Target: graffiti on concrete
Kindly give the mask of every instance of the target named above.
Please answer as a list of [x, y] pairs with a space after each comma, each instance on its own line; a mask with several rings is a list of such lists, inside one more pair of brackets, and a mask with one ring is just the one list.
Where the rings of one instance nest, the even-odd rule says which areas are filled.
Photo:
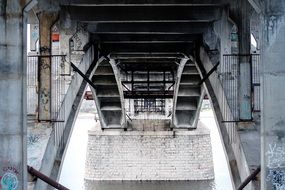
[[1, 185], [3, 190], [16, 190], [16, 189], [18, 186], [18, 179], [16, 175], [10, 172], [8, 172], [4, 174], [1, 179]]
[[268, 159], [267, 166], [267, 167], [272, 169], [273, 168], [284, 168], [285, 166], [285, 148], [280, 146], [278, 146], [275, 144], [269, 144], [269, 149], [266, 154]]
[[41, 48], [40, 46], [40, 52], [42, 53], [46, 53], [50, 54], [51, 53], [51, 49], [50, 48], [46, 46], [42, 46]]
[[268, 174], [266, 180], [272, 183], [273, 186], [275, 190], [285, 190], [285, 171], [280, 171], [272, 169], [271, 168], [268, 172]]
[[43, 88], [40, 93], [40, 101], [43, 106], [44, 104], [44, 107], [43, 107], [45, 111], [49, 111], [49, 103], [48, 105], [50, 96], [49, 94], [50, 94], [47, 88]]
[[5, 172], [11, 172], [17, 174], [15, 175], [19, 175], [19, 174], [18, 170], [14, 167], [12, 166], [7, 166], [9, 167], [4, 167], [3, 170]]
[[88, 42], [89, 38], [88, 39], [88, 34], [87, 30], [86, 25], [79, 25], [77, 28], [77, 30], [75, 34], [73, 35], [72, 40], [73, 44], [70, 46], [74, 46], [70, 48], [73, 50], [78, 51], [79, 51], [83, 50], [83, 46]]
[[266, 181], [271, 183], [274, 190], [285, 190], [285, 148], [282, 146], [275, 144], [269, 144], [268, 151], [266, 152], [267, 160], [267, 169], [268, 167]]
[[8, 167], [3, 167], [2, 171], [4, 172], [3, 176], [0, 176], [0, 189], [5, 190], [16, 190], [18, 187], [18, 182], [19, 184], [18, 178], [19, 172], [16, 167], [12, 166], [6, 166]]
[[44, 57], [40, 57], [40, 61], [39, 59], [40, 63], [40, 68], [41, 70], [50, 69], [50, 65], [49, 60], [51, 58]]

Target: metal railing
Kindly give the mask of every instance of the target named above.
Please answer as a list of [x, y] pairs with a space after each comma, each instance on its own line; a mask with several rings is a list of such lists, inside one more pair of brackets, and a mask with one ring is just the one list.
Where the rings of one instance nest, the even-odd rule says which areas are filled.
[[62, 137], [64, 132], [65, 124], [65, 111], [64, 100], [66, 93], [66, 83], [65, 79], [67, 74], [65, 73], [66, 67], [65, 62], [65, 56], [58, 55], [52, 57], [51, 74], [52, 74], [51, 89], [51, 115], [55, 132], [55, 144], [59, 146], [63, 146], [63, 142]]
[[218, 66], [217, 71], [219, 78], [221, 84], [223, 89], [223, 92], [219, 94], [221, 99], [221, 110], [223, 117], [223, 121], [228, 132], [230, 142], [235, 142], [236, 138], [236, 123], [241, 121], [239, 115], [239, 87], [241, 78], [240, 77], [240, 57], [245, 56], [250, 60], [251, 68], [250, 75], [251, 83], [252, 111], [260, 111], [260, 84], [259, 63], [260, 59], [258, 54], [243, 55], [235, 54], [227, 54], [223, 56], [222, 63]]
[[[222, 110], [225, 114], [224, 120], [227, 122], [236, 122], [240, 121], [239, 114], [239, 96], [240, 74], [240, 66], [239, 61], [241, 57], [247, 57], [250, 61], [251, 69], [250, 73], [251, 75], [250, 80], [251, 78], [251, 83], [252, 111], [260, 111], [260, 74], [259, 70], [260, 64], [260, 55], [258, 54], [243, 55], [237, 54], [225, 54], [223, 58], [222, 64], [218, 67], [219, 78], [225, 93], [226, 101], [223, 103]], [[228, 104], [231, 113], [225, 113], [228, 112], [225, 104]]]
[[165, 99], [135, 99], [134, 102], [134, 111], [135, 115], [146, 112], [153, 112], [158, 113], [162, 115], [165, 115]]
[[[220, 64], [218, 68], [219, 76], [220, 81], [224, 90], [225, 98], [223, 103], [222, 110], [224, 117], [224, 121], [228, 122], [231, 121], [238, 121], [239, 119], [239, 112], [238, 91], [240, 76], [239, 55], [231, 54], [227, 55], [225, 55], [224, 54], [222, 63]], [[230, 113], [227, 109], [226, 105], [227, 103], [230, 109]]]
[[[59, 110], [63, 101], [66, 91], [66, 86], [65, 77], [70, 74], [66, 74], [66, 66], [65, 55], [51, 55], [51, 116], [50, 120], [53, 122], [62, 121], [62, 120], [59, 114]], [[40, 55], [29, 55], [27, 58], [27, 115], [35, 115], [38, 120], [38, 106], [39, 96], [38, 92], [39, 80], [39, 75], [38, 77], [39, 69], [38, 64], [41, 57]]]
[[251, 55], [252, 73], [252, 94], [253, 92], [252, 99], [253, 97], [252, 102], [253, 111], [256, 112], [260, 112], [260, 76], [260, 55], [258, 54], [253, 54]]
[[[67, 87], [66, 76], [70, 76], [70, 72], [66, 73], [67, 63], [65, 59], [65, 55], [51, 55], [51, 115], [50, 122], [52, 122], [55, 129], [55, 144], [60, 145], [61, 141], [60, 138], [63, 134], [64, 129], [65, 111], [62, 106], [64, 109], [63, 102], [66, 92]], [[40, 55], [29, 55], [27, 58], [27, 114], [32, 116], [34, 115], [35, 122], [39, 120], [38, 110], [39, 100], [38, 88], [39, 82], [39, 75], [38, 77], [39, 69], [38, 64], [41, 57]]]
[[57, 56], [52, 56], [51, 73], [51, 120], [57, 122], [63, 122], [64, 120], [64, 113], [60, 113], [59, 111], [66, 93], [65, 86], [65, 55], [55, 55]]
[[36, 56], [28, 56], [27, 61], [27, 115], [29, 116], [33, 116], [37, 118], [38, 100], [38, 57]]

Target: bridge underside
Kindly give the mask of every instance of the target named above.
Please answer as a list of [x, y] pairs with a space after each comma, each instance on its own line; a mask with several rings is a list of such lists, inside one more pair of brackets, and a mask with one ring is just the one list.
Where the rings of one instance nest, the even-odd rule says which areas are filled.
[[[206, 92], [212, 103], [224, 143], [236, 187], [261, 163], [262, 167], [261, 186], [265, 189], [284, 187], [284, 181], [276, 181], [276, 173], [284, 175], [284, 164], [279, 163], [283, 154], [275, 153], [284, 149], [283, 135], [284, 129], [284, 90], [280, 87], [284, 82], [284, 27], [285, 1], [255, 0], [140, 0], [135, 2], [127, 0], [61, 0], [57, 1], [35, 0], [28, 1], [0, 0], [0, 68], [1, 75], [0, 90], [1, 94], [0, 135], [0, 178], [7, 173], [5, 168], [12, 168], [20, 188], [26, 187], [26, 112], [27, 86], [29, 89], [29, 69], [27, 72], [26, 48], [27, 24], [31, 24], [31, 39], [34, 50], [38, 48], [38, 53], [29, 57], [36, 57], [37, 68], [34, 74], [35, 83], [33, 87], [37, 98], [36, 102], [37, 106], [33, 107], [38, 124], [50, 129], [51, 133], [42, 161], [41, 171], [56, 179], [60, 169], [61, 163], [83, 95], [87, 83], [91, 85], [92, 96], [96, 103], [102, 129], [120, 129], [131, 130], [130, 123], [134, 122], [130, 116], [130, 111], [136, 116], [144, 112], [161, 113], [170, 123], [167, 130], [196, 129], [202, 102]], [[65, 78], [64, 82], [70, 87], [53, 99], [55, 93], [62, 81], [56, 84], [61, 77]], [[253, 74], [260, 69], [256, 64], [260, 56], [251, 54], [259, 53], [264, 67], [260, 67], [263, 80]], [[60, 56], [62, 73], [55, 73], [54, 64], [55, 58]], [[60, 41], [59, 56], [51, 45]], [[39, 179], [35, 189], [48, 189]], [[74, 71], [62, 69], [67, 65], [73, 65]], [[251, 35], [256, 41], [256, 47], [251, 46]], [[172, 108], [168, 112], [164, 110], [167, 104]], [[254, 189], [254, 184], [248, 184], [247, 189]], [[257, 100], [261, 102], [257, 107], [252, 103]], [[134, 105], [133, 110], [127, 109], [130, 104]], [[261, 35], [260, 27], [265, 29]], [[260, 137], [263, 143], [260, 147]]]
[[184, 129], [196, 128], [199, 113], [203, 97], [204, 96], [200, 73], [193, 57], [195, 53], [195, 49], [201, 45], [203, 34], [209, 30], [214, 22], [220, 19], [224, 9], [223, 5], [217, 3], [209, 4], [185, 3], [154, 2], [129, 4], [125, 2], [110, 2], [106, 3], [89, 1], [82, 1], [64, 2], [63, 0], [61, 7], [63, 14], [66, 17], [85, 24], [89, 33], [91, 34], [90, 38], [92, 43], [97, 45], [101, 56], [105, 56], [106, 60], [98, 65], [93, 78], [93, 82], [96, 88], [92, 90], [101, 120], [102, 128], [126, 128], [124, 99], [153, 99], [173, 99], [173, 103], [171, 128], [186, 128]]
[[[229, 28], [235, 25], [229, 21], [229, 17], [235, 18], [238, 14], [236, 5], [223, 0], [207, 1], [140, 1], [129, 3], [125, 1], [98, 1], [84, 0], [80, 1], [60, 0], [60, 20], [63, 29], [71, 22], [82, 27], [89, 36], [83, 45], [81, 50], [85, 51], [93, 45], [98, 60], [94, 69], [90, 76], [86, 76], [86, 81], [90, 83], [93, 98], [95, 102], [102, 130], [113, 129], [136, 130], [132, 125], [138, 125], [139, 115], [145, 111], [149, 114], [155, 114], [160, 113], [169, 125], [163, 130], [196, 129], [202, 102], [206, 91], [212, 93], [207, 97], [219, 96], [226, 92], [210, 92], [209, 88], [215, 86], [215, 82], [208, 86], [203, 83], [211, 77], [212, 68], [205, 68], [210, 61], [213, 67], [221, 61], [221, 55], [225, 54], [227, 49], [232, 49], [223, 44], [229, 44], [228, 32], [232, 33], [231, 28], [223, 31], [223, 27]], [[69, 40], [69, 44], [74, 52], [78, 50], [77, 46], [80, 41], [81, 34], [77, 31]], [[240, 155], [233, 150], [233, 141], [226, 146], [228, 153], [235, 155], [229, 158], [230, 162]], [[239, 179], [242, 172], [232, 170], [239, 184]], [[218, 102], [220, 111], [227, 100]], [[244, 162], [240, 161], [237, 166], [232, 165], [233, 169], [242, 166]], [[202, 56], [200, 47], [206, 50], [206, 55]], [[166, 109], [167, 101], [171, 108], [167, 113]], [[232, 111], [229, 107], [227, 115], [231, 115]], [[133, 111], [125, 109], [131, 105]], [[228, 134], [224, 134], [224, 139], [228, 139]], [[203, 61], [209, 56], [208, 62]], [[223, 91], [226, 89], [218, 89]]]

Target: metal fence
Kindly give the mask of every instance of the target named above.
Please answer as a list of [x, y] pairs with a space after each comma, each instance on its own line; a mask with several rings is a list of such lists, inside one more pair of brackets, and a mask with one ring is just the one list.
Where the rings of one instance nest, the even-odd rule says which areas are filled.
[[137, 115], [141, 113], [148, 112], [154, 112], [158, 113], [162, 115], [165, 115], [165, 99], [135, 99], [134, 102], [134, 111], [135, 115]]
[[239, 115], [239, 96], [240, 74], [240, 64], [239, 64], [241, 57], [247, 57], [248, 60], [250, 60], [251, 69], [250, 74], [251, 72], [251, 87], [252, 93], [251, 91], [252, 103], [252, 111], [260, 111], [260, 74], [259, 70], [260, 64], [260, 55], [258, 54], [243, 55], [235, 54], [227, 54], [223, 56], [223, 60], [221, 64], [220, 64], [218, 68], [219, 78], [222, 86], [224, 90], [223, 97], [223, 101], [221, 110], [224, 117], [224, 121], [228, 123], [234, 122], [238, 122], [240, 120]]
[[[220, 81], [224, 90], [224, 96], [222, 106], [222, 112], [224, 116], [224, 121], [238, 121], [239, 119], [239, 115], [238, 94], [238, 88], [240, 76], [239, 56], [230, 54], [229, 55], [225, 55], [224, 54], [222, 63], [220, 64], [218, 68], [219, 76]], [[229, 106], [230, 110], [227, 110]]]
[[38, 57], [34, 56], [28, 56], [27, 61], [27, 115], [29, 116], [33, 116], [33, 118], [37, 118], [38, 99]]
[[66, 70], [65, 65], [65, 56], [59, 55], [57, 56], [52, 56], [51, 74], [52, 78], [51, 83], [51, 118], [53, 122], [53, 126], [55, 130], [55, 144], [59, 146], [63, 146], [63, 138], [62, 138], [64, 131], [65, 125], [64, 120], [65, 122], [65, 105], [63, 105], [64, 100], [66, 92], [66, 85], [65, 79], [66, 75], [65, 70]]
[[64, 112], [62, 116], [59, 111], [62, 105], [63, 100], [65, 96], [66, 91], [65, 88], [65, 56], [59, 55], [57, 56], [52, 56], [51, 73], [51, 120], [57, 122], [63, 122], [64, 120]]
[[[55, 144], [60, 145], [64, 129], [65, 111], [63, 103], [64, 98], [66, 93], [67, 86], [66, 85], [66, 76], [69, 76], [70, 74], [66, 72], [66, 66], [65, 55], [52, 55], [51, 58], [51, 116], [50, 121], [51, 121], [55, 131]], [[41, 57], [38, 55], [29, 55], [27, 58], [27, 112], [28, 116], [34, 116], [33, 119], [38, 122], [39, 117], [38, 112], [39, 98], [38, 89], [39, 79], [38, 72], [39, 74], [38, 68], [39, 70], [38, 64]]]
[[252, 90], [253, 96], [252, 94], [253, 99], [252, 101], [253, 105], [252, 105], [254, 113], [255, 112], [260, 112], [260, 77], [260, 55], [258, 54], [253, 54], [251, 55], [252, 71]]

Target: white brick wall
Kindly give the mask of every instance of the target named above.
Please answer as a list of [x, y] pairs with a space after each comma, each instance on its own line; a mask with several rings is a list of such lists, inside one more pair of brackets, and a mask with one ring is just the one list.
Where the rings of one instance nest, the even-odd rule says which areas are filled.
[[193, 131], [176, 131], [175, 134], [170, 131], [129, 131], [125, 132], [115, 131], [91, 131], [89, 134], [85, 179], [89, 180], [198, 180], [213, 179], [214, 177], [211, 147], [210, 136], [208, 131], [202, 131], [197, 130]]

